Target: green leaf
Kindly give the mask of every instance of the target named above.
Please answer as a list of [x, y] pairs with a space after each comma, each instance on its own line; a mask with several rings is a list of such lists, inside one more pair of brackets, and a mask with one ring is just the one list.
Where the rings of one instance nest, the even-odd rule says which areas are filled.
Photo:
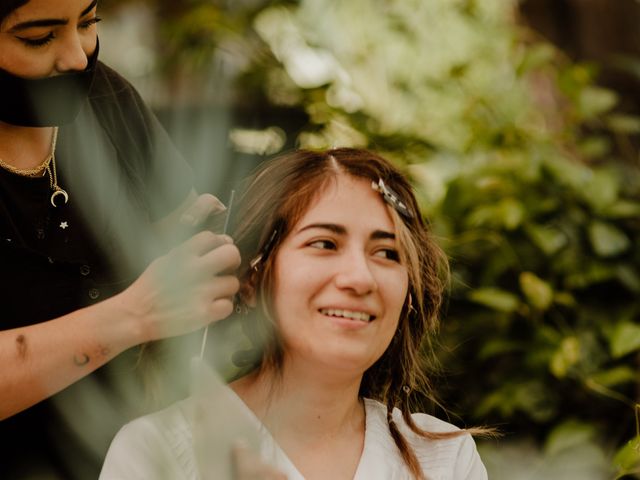
[[617, 200], [619, 193], [619, 180], [611, 171], [605, 170], [594, 171], [587, 181], [582, 191], [583, 198], [597, 211], [601, 211], [611, 205]]
[[610, 346], [612, 354], [616, 359], [629, 353], [640, 349], [640, 326], [629, 321], [622, 321], [616, 325], [610, 340]]
[[615, 454], [613, 461], [614, 467], [621, 473], [631, 472], [640, 469], [640, 437], [634, 437]]
[[612, 114], [607, 117], [606, 121], [610, 129], [616, 132], [626, 134], [635, 134], [640, 133], [640, 117], [636, 116], [621, 114]]
[[590, 86], [583, 89], [580, 93], [578, 100], [578, 107], [580, 112], [584, 118], [590, 118], [606, 112], [612, 109], [616, 104], [618, 100], [617, 96], [613, 91], [603, 88]]
[[635, 370], [625, 365], [620, 366], [593, 374], [589, 378], [590, 380], [605, 387], [612, 387], [630, 382], [634, 382], [637, 378], [637, 374]]
[[580, 340], [574, 336], [570, 336], [563, 339], [559, 347], [553, 355], [549, 366], [552, 373], [558, 378], [564, 378], [572, 367], [580, 360]]
[[509, 292], [495, 288], [488, 287], [474, 290], [469, 294], [469, 298], [473, 301], [498, 311], [509, 313], [517, 310], [520, 304], [518, 297]]
[[611, 257], [622, 253], [630, 247], [630, 241], [625, 233], [613, 225], [600, 221], [594, 221], [589, 225], [588, 234], [593, 248], [596, 254], [602, 257]]
[[543, 311], [547, 310], [553, 301], [553, 290], [549, 284], [531, 272], [522, 272], [519, 277], [520, 287], [530, 304], [537, 309]]
[[594, 436], [596, 431], [593, 425], [575, 420], [567, 420], [553, 429], [549, 435], [545, 443], [545, 452], [548, 456], [557, 454], [563, 450], [588, 443]]
[[552, 61], [556, 51], [550, 44], [544, 43], [536, 44], [526, 51], [521, 63], [518, 67], [518, 73], [522, 74], [532, 70], [536, 69], [545, 65]]
[[554, 228], [535, 225], [529, 225], [526, 229], [527, 233], [536, 246], [542, 250], [546, 255], [550, 256], [559, 250], [567, 244], [568, 240], [564, 233]]
[[616, 276], [620, 282], [622, 284], [632, 292], [636, 293], [640, 293], [640, 278], [633, 267], [630, 265], [619, 265], [616, 270]]
[[485, 359], [506, 353], [522, 350], [522, 345], [518, 342], [506, 339], [497, 338], [495, 339], [491, 339], [484, 343], [478, 354], [478, 358]]
[[623, 218], [634, 218], [640, 216], [640, 203], [624, 200], [619, 200], [614, 203], [602, 211], [602, 214], [606, 215], [607, 217], [616, 219]]
[[496, 204], [486, 205], [482, 205], [474, 209], [469, 215], [467, 219], [467, 224], [473, 227], [486, 226], [497, 228], [503, 227], [508, 230], [512, 230], [518, 227], [521, 223], [525, 214], [525, 210], [521, 202], [512, 198], [505, 198]]

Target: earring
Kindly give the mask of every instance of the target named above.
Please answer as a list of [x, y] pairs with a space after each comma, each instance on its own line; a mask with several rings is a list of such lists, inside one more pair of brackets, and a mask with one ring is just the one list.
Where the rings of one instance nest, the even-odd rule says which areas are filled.
[[235, 313], [239, 315], [247, 315], [249, 311], [249, 309], [247, 305], [243, 302], [242, 301], [238, 301], [235, 306]]

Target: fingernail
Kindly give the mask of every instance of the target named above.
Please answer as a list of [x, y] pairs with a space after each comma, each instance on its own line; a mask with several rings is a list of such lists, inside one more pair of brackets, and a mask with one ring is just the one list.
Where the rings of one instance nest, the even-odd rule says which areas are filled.
[[228, 210], [227, 209], [227, 208], [218, 198], [214, 197], [216, 201], [216, 210], [220, 212]]

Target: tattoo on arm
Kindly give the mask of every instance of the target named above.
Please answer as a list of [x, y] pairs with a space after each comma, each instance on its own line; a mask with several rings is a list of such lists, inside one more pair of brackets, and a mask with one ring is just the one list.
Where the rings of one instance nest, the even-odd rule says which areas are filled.
[[26, 337], [21, 334], [16, 337], [16, 345], [18, 353], [19, 358], [24, 360], [27, 356], [27, 344]]
[[90, 362], [90, 358], [87, 354], [83, 353], [80, 355], [74, 355], [73, 362], [74, 360], [75, 365], [79, 366], [83, 366]]

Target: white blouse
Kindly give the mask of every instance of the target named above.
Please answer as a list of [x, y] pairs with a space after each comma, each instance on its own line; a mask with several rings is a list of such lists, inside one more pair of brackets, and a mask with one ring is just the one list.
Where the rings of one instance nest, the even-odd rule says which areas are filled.
[[[194, 451], [192, 427], [189, 418], [190, 399], [186, 399], [158, 412], [137, 419], [124, 426], [115, 437], [107, 454], [100, 476], [100, 480], [144, 480], [151, 479], [184, 480], [201, 480]], [[411, 431], [402, 418], [400, 411], [395, 409], [393, 415], [396, 424], [411, 446], [429, 480], [487, 480], [487, 472], [477, 452], [473, 439], [467, 434], [444, 440], [428, 440], [418, 436]], [[364, 448], [353, 480], [396, 480], [412, 478], [390, 434], [386, 419], [386, 407], [377, 401], [364, 398], [366, 419]], [[289, 480], [304, 480], [304, 478], [256, 417], [240, 399], [235, 397], [260, 432], [261, 456], [284, 473]], [[453, 425], [426, 414], [418, 413], [411, 416], [420, 428], [432, 432], [443, 432], [457, 430]]]

